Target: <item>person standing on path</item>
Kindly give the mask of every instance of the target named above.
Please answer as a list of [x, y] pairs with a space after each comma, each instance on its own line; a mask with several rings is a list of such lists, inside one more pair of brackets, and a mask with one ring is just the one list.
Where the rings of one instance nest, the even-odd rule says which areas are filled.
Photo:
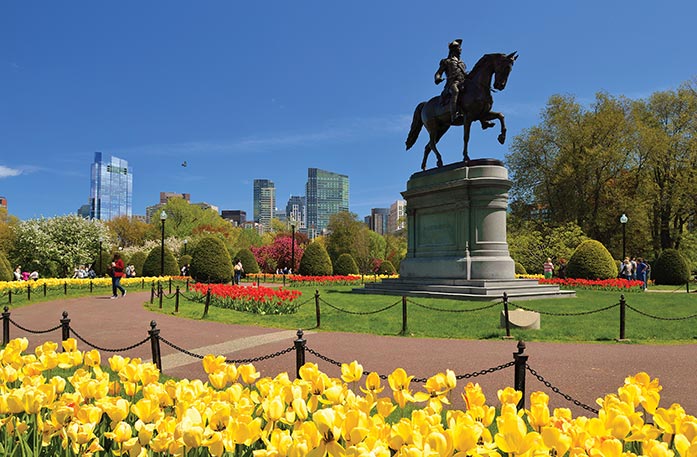
[[119, 253], [115, 253], [113, 257], [111, 265], [112, 275], [112, 299], [118, 298], [117, 290], [121, 291], [121, 297], [125, 296], [126, 290], [120, 283], [121, 278], [124, 277], [124, 263]]

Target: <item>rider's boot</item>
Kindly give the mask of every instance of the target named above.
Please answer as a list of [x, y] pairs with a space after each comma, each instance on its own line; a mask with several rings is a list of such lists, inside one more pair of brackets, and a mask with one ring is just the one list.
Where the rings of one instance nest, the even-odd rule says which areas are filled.
[[488, 129], [486, 128], [491, 128], [495, 126], [495, 123], [491, 121], [481, 121], [481, 126], [483, 130]]

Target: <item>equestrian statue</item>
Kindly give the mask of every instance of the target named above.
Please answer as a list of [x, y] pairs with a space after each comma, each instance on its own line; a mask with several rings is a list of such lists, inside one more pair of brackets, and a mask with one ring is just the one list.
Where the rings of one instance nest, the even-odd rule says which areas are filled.
[[414, 145], [423, 125], [429, 134], [429, 140], [425, 148], [421, 168], [425, 171], [428, 154], [432, 151], [436, 154], [438, 167], [443, 166], [442, 158], [436, 146], [439, 140], [452, 125], [464, 125], [464, 137], [463, 160], [469, 162], [468, 144], [472, 122], [479, 121], [483, 130], [495, 126], [493, 119], [500, 120], [501, 131], [498, 137], [499, 143], [504, 144], [506, 136], [506, 129], [503, 113], [491, 111], [494, 102], [491, 94], [492, 77], [494, 90], [500, 91], [504, 89], [513, 65], [518, 56], [516, 51], [510, 54], [498, 53], [484, 55], [475, 65], [470, 73], [466, 73], [466, 65], [460, 60], [462, 39], [457, 39], [450, 43], [448, 57], [440, 61], [439, 68], [434, 77], [436, 85], [443, 81], [443, 73], [446, 77], [446, 83], [442, 94], [418, 105], [415, 110], [411, 127], [406, 143], [407, 151]]

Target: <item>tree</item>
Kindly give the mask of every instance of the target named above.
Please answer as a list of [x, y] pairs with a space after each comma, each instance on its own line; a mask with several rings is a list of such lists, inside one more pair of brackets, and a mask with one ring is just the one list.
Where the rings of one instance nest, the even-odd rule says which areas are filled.
[[[73, 269], [77, 265], [90, 263], [97, 256], [99, 249], [99, 239], [108, 239], [108, 230], [104, 223], [98, 220], [87, 220], [75, 215], [67, 215], [50, 218], [33, 219], [19, 222], [15, 228], [15, 242], [11, 254], [14, 261], [22, 265], [25, 270], [37, 270], [43, 277], [60, 276], [67, 276]], [[108, 245], [102, 248], [109, 250]]]
[[127, 216], [119, 216], [105, 223], [117, 241], [117, 245], [122, 247], [137, 246], [141, 246], [145, 240], [150, 227], [147, 223], [135, 218], [130, 218]]
[[251, 249], [261, 269], [268, 273], [272, 273], [279, 269], [283, 269], [288, 268], [295, 272], [303, 253], [304, 247], [296, 239], [295, 246], [295, 256], [294, 254], [295, 265], [291, 265], [293, 259], [292, 252], [293, 244], [291, 236], [282, 234], [276, 236], [272, 244], [256, 247], [252, 247]]
[[193, 279], [200, 282], [213, 283], [229, 283], [232, 279], [233, 266], [228, 252], [223, 242], [216, 236], [209, 235], [199, 240], [191, 256], [191, 268], [190, 273]]
[[164, 267], [164, 276], [175, 276], [180, 274], [176, 259], [170, 249], [165, 246], [164, 251], [164, 265], [161, 263], [162, 255], [162, 247], [155, 247], [151, 249], [146, 258], [142, 268], [142, 275], [145, 276], [154, 277], [161, 276], [162, 272], [162, 267]]
[[559, 259], [569, 259], [579, 244], [587, 239], [581, 228], [572, 222], [555, 227], [543, 222], [531, 221], [523, 221], [513, 225], [507, 234], [510, 256], [522, 265], [527, 272], [534, 273], [542, 273], [544, 263], [548, 257], [553, 259], [553, 263], [558, 263]]
[[237, 254], [237, 258], [242, 262], [243, 268], [245, 273], [249, 274], [260, 273], [260, 268], [252, 252], [248, 249], [241, 249]]
[[371, 238], [370, 231], [366, 225], [358, 220], [356, 214], [344, 211], [331, 216], [327, 227], [329, 234], [326, 238], [326, 249], [332, 262], [335, 262], [341, 254], [348, 253], [352, 255], [361, 271], [365, 272], [369, 271], [372, 259], [370, 242]]
[[[165, 226], [165, 236], [175, 236], [181, 239], [187, 238], [192, 236], [192, 234], [201, 235], [213, 233], [220, 233], [227, 239], [232, 238], [232, 225], [220, 217], [216, 211], [210, 208], [204, 209], [196, 205], [191, 204], [182, 198], [172, 198], [161, 208], [167, 215]], [[151, 239], [158, 239], [161, 235], [161, 222], [158, 213], [152, 217], [150, 233]]]
[[398, 272], [399, 266], [402, 260], [406, 257], [407, 249], [407, 240], [405, 231], [403, 231], [398, 235], [386, 235], [385, 238], [386, 243], [385, 254], [385, 260], [389, 260]]
[[333, 271], [332, 262], [327, 251], [321, 243], [313, 241], [306, 248], [300, 262], [299, 271], [300, 275], [321, 276], [331, 275]]
[[347, 253], [340, 255], [337, 261], [334, 265], [334, 274], [339, 275], [344, 275], [359, 274], [358, 266], [351, 255]]
[[0, 207], [0, 251], [9, 254], [12, 250], [13, 244], [14, 246], [15, 234], [14, 227], [18, 224], [19, 220], [14, 216], [10, 216], [6, 208]]

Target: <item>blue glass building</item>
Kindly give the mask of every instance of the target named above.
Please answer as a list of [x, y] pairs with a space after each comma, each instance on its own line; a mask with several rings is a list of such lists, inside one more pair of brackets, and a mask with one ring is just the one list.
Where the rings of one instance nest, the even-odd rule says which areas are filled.
[[90, 218], [104, 220], [110, 220], [119, 216], [132, 216], [132, 171], [128, 166], [128, 161], [112, 156], [104, 155], [100, 152], [95, 152], [95, 159], [91, 169], [90, 197], [89, 201], [90, 209]]
[[308, 168], [308, 180], [306, 184], [307, 228], [308, 235], [311, 239], [316, 236], [324, 234], [328, 225], [330, 216], [342, 211], [349, 211], [349, 180], [348, 176], [327, 171], [315, 168]]

